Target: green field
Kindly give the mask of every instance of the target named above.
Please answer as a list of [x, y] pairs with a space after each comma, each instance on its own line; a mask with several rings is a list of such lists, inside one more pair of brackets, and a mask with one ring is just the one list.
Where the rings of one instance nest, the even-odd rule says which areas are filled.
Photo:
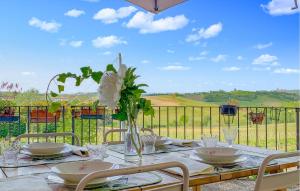
[[[175, 138], [186, 139], [199, 139], [204, 135], [211, 134], [221, 138], [219, 139], [224, 141], [222, 129], [226, 127], [228, 119], [219, 114], [219, 105], [225, 103], [228, 96], [237, 100], [241, 107], [238, 114], [232, 121], [231, 126], [239, 128], [239, 134], [235, 142], [237, 143], [274, 149], [287, 150], [296, 150], [296, 116], [295, 107], [299, 107], [298, 93], [278, 92], [244, 92], [238, 91], [233, 93], [223, 92], [183, 94], [147, 95], [145, 97], [151, 100], [155, 110], [155, 115], [151, 117], [140, 114], [138, 119], [139, 127], [151, 128], [158, 134]], [[115, 121], [109, 124], [105, 124], [103, 120], [87, 120], [75, 119], [75, 132], [80, 138], [83, 144], [89, 143], [102, 142], [103, 132], [112, 128], [120, 128], [119, 122]], [[64, 119], [61, 118], [57, 124], [57, 132], [72, 131], [72, 125], [70, 105], [88, 105], [98, 97], [94, 92], [89, 94], [63, 95], [62, 99], [66, 104], [66, 110]], [[26, 92], [17, 96], [14, 101], [16, 105], [46, 105], [43, 101], [43, 95], [36, 92]], [[264, 112], [266, 116], [262, 124], [258, 125], [252, 124], [247, 114], [247, 110], [244, 106], [250, 107], [257, 106], [266, 106], [289, 107], [276, 109], [268, 108], [268, 110], [248, 108], [248, 112]], [[27, 122], [27, 109], [22, 109], [21, 123], [31, 132], [45, 132], [46, 124], [32, 124]], [[55, 130], [52, 124], [48, 124], [47, 129]], [[117, 140], [120, 135], [113, 135], [111, 139]]]

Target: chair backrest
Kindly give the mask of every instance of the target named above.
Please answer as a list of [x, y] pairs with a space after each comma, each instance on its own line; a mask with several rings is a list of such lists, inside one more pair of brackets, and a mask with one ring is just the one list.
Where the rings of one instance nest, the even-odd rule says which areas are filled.
[[73, 140], [74, 138], [74, 144], [78, 146], [79, 146], [80, 142], [79, 143], [79, 139], [74, 133], [68, 132], [64, 132], [62, 133], [50, 133], [34, 134], [23, 134], [18, 136], [15, 140], [17, 141], [21, 141], [21, 139], [23, 139], [27, 138], [29, 143], [30, 138], [38, 138], [36, 139], [44, 138], [47, 143], [49, 138], [64, 137], [72, 137]]
[[266, 168], [270, 161], [277, 159], [283, 158], [298, 157], [298, 161], [299, 159], [300, 153], [299, 151], [297, 152], [283, 153], [271, 155], [265, 158], [260, 167], [258, 172], [258, 176], [256, 181], [255, 190], [253, 191], [269, 191], [288, 188], [288, 187], [293, 186], [299, 184], [300, 176], [300, 170], [298, 169], [280, 173], [267, 175], [264, 175]]
[[77, 186], [76, 191], [83, 191], [86, 185], [93, 180], [97, 178], [103, 178], [115, 176], [127, 175], [146, 172], [154, 171], [164, 169], [175, 167], [180, 167], [183, 173], [183, 178], [182, 183], [178, 184], [170, 185], [150, 190], [153, 191], [188, 191], [189, 183], [189, 172], [187, 168], [184, 164], [177, 162], [168, 162], [166, 163], [162, 163], [150, 165], [134, 167], [118, 169], [94, 172], [89, 174], [82, 179]]
[[[113, 133], [121, 133], [119, 134], [127, 132], [127, 129], [111, 129], [104, 133], [103, 142], [104, 143], [111, 145], [117, 144], [121, 144], [125, 142], [121, 140], [122, 141], [107, 141], [108, 135], [109, 135]], [[148, 132], [152, 135], [154, 135], [154, 133], [152, 129], [146, 128], [142, 128], [141, 131], [144, 132]]]

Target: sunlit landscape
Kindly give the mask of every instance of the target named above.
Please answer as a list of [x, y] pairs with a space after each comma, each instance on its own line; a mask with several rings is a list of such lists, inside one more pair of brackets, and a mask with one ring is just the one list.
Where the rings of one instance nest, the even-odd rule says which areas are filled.
[[[0, 190], [8, 188], [5, 181], [24, 174], [11, 175], [8, 169], [18, 170], [29, 166], [63, 164], [93, 159], [114, 163], [125, 167], [134, 164], [150, 165], [149, 161], [170, 162], [168, 157], [173, 156], [175, 162], [182, 162], [190, 171], [188, 185], [183, 171], [179, 190], [187, 191], [187, 186], [194, 191], [226, 190], [264, 190], [260, 186], [265, 170], [258, 173], [259, 167], [263, 166], [267, 156], [291, 157], [299, 156], [300, 144], [300, 99], [299, 10], [297, 0], [226, 0], [151, 0], [147, 1], [133, 0], [124, 1], [86, 0], [48, 0], [42, 1], [2, 0], [0, 6], [0, 105]], [[178, 175], [169, 175], [166, 171], [153, 178], [151, 173], [145, 175], [150, 182], [135, 181], [125, 184], [120, 177], [86, 184], [88, 189], [101, 190], [116, 190], [139, 189], [160, 188], [172, 191], [166, 187], [178, 182]], [[56, 183], [49, 190], [65, 189], [80, 191], [80, 179], [65, 179], [57, 169], [47, 166], [48, 171], [36, 173], [49, 178], [40, 180], [44, 185]], [[207, 161], [201, 154], [201, 149], [236, 149], [243, 153], [236, 159], [225, 165], [225, 158], [220, 162], [217, 157]], [[39, 156], [30, 151], [32, 144], [38, 144], [44, 137], [46, 144], [62, 144], [65, 148], [58, 153], [50, 153], [51, 147]], [[267, 163], [266, 172], [274, 173], [299, 166], [295, 161], [282, 162], [279, 158], [275, 163]], [[186, 158], [202, 165], [211, 165], [194, 176]], [[8, 163], [6, 157], [15, 151], [15, 163]], [[81, 156], [72, 160], [66, 153]], [[103, 164], [91, 163], [98, 168]]]

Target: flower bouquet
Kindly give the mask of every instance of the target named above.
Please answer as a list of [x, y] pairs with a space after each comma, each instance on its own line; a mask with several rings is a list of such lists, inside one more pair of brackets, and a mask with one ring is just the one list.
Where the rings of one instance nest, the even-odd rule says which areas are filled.
[[139, 77], [135, 73], [136, 68], [128, 68], [121, 63], [117, 72], [116, 70], [105, 72], [101, 78], [100, 85], [98, 91], [100, 96], [99, 97], [99, 102], [104, 105], [113, 110], [118, 106], [118, 113], [114, 115], [114, 118], [122, 121], [126, 121], [126, 125], [128, 130], [125, 136], [125, 142], [124, 146], [125, 158], [128, 160], [139, 160], [142, 155], [142, 151], [141, 140], [139, 134], [139, 129], [137, 125], [137, 118], [140, 111], [142, 111], [146, 115], [153, 115], [154, 111], [149, 100], [142, 98], [142, 94], [146, 92], [141, 88], [148, 86], [145, 84], [137, 84], [135, 80]]

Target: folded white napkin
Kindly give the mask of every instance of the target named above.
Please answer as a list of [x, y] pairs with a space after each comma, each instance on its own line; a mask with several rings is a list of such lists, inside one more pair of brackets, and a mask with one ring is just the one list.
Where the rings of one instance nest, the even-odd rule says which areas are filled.
[[69, 146], [72, 150], [72, 153], [79, 156], [85, 157], [89, 156], [88, 150], [84, 147], [77, 146], [73, 145], [69, 145]]
[[[170, 153], [170, 154], [159, 159], [157, 162], [168, 162], [175, 161], [183, 163], [188, 169], [189, 171], [189, 176], [193, 176], [197, 175], [208, 174], [214, 173], [214, 167], [208, 164], [202, 163], [198, 161], [192, 160], [192, 159], [179, 156], [175, 155], [177, 154]], [[165, 170], [168, 171], [168, 172], [180, 175], [182, 175], [182, 172], [180, 168], [173, 167], [175, 168], [170, 168]]]
[[171, 139], [173, 145], [182, 146], [192, 146], [193, 145], [193, 141], [191, 140], [185, 140]]
[[51, 191], [51, 189], [48, 185], [44, 178], [33, 176], [28, 176], [26, 177], [21, 177], [4, 179], [0, 180], [0, 190], [3, 191]]

